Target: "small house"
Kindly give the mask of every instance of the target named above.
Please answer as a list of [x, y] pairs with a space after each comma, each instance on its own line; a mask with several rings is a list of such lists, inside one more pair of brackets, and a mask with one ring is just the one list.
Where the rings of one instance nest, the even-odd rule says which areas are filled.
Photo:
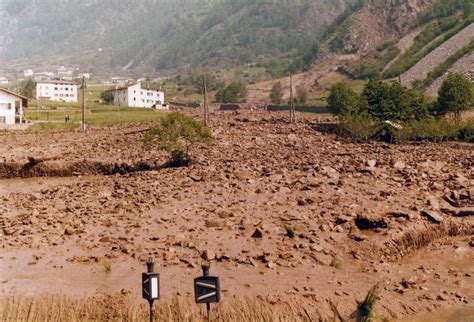
[[27, 108], [28, 100], [26, 97], [20, 95], [10, 91], [6, 89], [0, 88], [0, 125], [9, 125], [20, 124], [24, 122], [24, 108]]

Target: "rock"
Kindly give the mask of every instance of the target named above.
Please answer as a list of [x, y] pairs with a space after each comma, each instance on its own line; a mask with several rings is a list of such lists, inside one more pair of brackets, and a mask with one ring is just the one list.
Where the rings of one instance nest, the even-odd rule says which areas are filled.
[[405, 169], [406, 165], [403, 161], [397, 161], [393, 163], [393, 168], [398, 169], [396, 170], [401, 170]]
[[432, 207], [431, 208], [435, 210], [439, 210], [440, 208], [439, 202], [438, 201], [436, 197], [432, 195], [428, 195], [427, 200], [427, 204]]
[[261, 230], [257, 228], [251, 236], [253, 238], [262, 238], [263, 236], [263, 234]]
[[377, 165], [377, 161], [375, 160], [369, 160], [366, 162], [368, 167], [373, 168]]
[[439, 214], [437, 212], [431, 211], [430, 212], [426, 211], [422, 211], [421, 214], [423, 217], [427, 218], [430, 222], [438, 224], [442, 222], [443, 221], [443, 217]]

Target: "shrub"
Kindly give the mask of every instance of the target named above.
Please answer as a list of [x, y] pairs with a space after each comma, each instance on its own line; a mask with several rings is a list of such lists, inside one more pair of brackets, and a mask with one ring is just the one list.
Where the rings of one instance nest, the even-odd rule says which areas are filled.
[[273, 85], [269, 96], [273, 104], [281, 104], [283, 99], [283, 94], [282, 85], [280, 81], [278, 81]]
[[421, 140], [428, 140], [437, 142], [455, 139], [459, 136], [461, 128], [460, 125], [448, 119], [442, 118], [427, 118], [422, 120], [410, 122], [404, 125], [402, 129], [392, 131], [393, 136], [397, 142]]
[[307, 89], [305, 87], [301, 86], [297, 86], [296, 89], [296, 95], [295, 100], [296, 104], [304, 105], [305, 104], [308, 102], [308, 98], [309, 94]]
[[339, 133], [342, 135], [347, 136], [358, 139], [364, 140], [368, 140], [375, 137], [379, 133], [382, 128], [382, 124], [374, 119], [366, 113], [359, 113], [361, 114], [349, 115], [345, 115], [340, 118], [339, 129]]
[[114, 101], [114, 96], [113, 92], [109, 91], [105, 91], [100, 94], [100, 98], [107, 104], [112, 104]]
[[183, 166], [188, 165], [191, 160], [190, 152], [193, 146], [198, 143], [211, 144], [212, 136], [210, 129], [205, 126], [191, 117], [177, 112], [169, 114], [161, 119], [159, 124], [145, 133], [144, 142], [147, 147], [151, 147], [157, 145], [162, 149], [170, 153], [171, 157], [171, 166]]

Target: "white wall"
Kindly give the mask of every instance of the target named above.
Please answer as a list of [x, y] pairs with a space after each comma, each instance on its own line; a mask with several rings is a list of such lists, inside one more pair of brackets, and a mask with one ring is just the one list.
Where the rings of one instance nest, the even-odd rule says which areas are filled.
[[10, 94], [3, 92], [0, 91], [0, 117], [1, 119], [5, 118], [5, 124], [6, 124], [10, 125], [15, 124], [15, 101], [20, 101], [21, 103], [21, 99]]
[[36, 99], [40, 98], [49, 100], [53, 101], [74, 102], [78, 102], [77, 89], [77, 85], [73, 84], [55, 83], [44, 83], [38, 82], [36, 86]]
[[129, 102], [129, 106], [134, 107], [153, 108], [151, 107], [161, 108], [164, 104], [164, 93], [159, 91], [149, 90], [141, 88], [141, 84], [138, 84], [128, 88], [128, 92], [129, 96], [128, 100]]
[[120, 106], [138, 107], [147, 108], [151, 108], [155, 106], [155, 108], [162, 109], [164, 104], [164, 92], [142, 89], [141, 84], [137, 84], [124, 89], [117, 90], [113, 92], [114, 96], [114, 104]]

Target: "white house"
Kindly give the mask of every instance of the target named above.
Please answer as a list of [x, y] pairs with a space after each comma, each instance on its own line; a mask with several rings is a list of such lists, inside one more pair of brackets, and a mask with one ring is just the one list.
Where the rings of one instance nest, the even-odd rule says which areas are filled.
[[23, 73], [24, 77], [29, 78], [29, 77], [33, 77], [34, 75], [34, 71], [31, 69], [25, 69]]
[[24, 114], [23, 109], [27, 107], [28, 100], [27, 98], [5, 89], [0, 88], [0, 125], [6, 124], [7, 125], [13, 125], [17, 123], [23, 123]]
[[59, 77], [70, 77], [72, 78], [74, 74], [74, 68], [62, 66], [61, 65], [58, 69], [58, 73], [57, 73]]
[[147, 89], [142, 88], [142, 84], [138, 82], [138, 84], [126, 87], [119, 88], [110, 91], [114, 94], [114, 105], [122, 106], [137, 107], [150, 108], [165, 109], [164, 100], [164, 92], [155, 90]]
[[36, 99], [67, 102], [78, 102], [78, 86], [74, 83], [69, 81], [59, 80], [51, 80], [49, 81], [38, 81], [36, 84]]
[[4, 77], [0, 77], [0, 83], [1, 85], [5, 85], [9, 84], [9, 83], [8, 79]]

